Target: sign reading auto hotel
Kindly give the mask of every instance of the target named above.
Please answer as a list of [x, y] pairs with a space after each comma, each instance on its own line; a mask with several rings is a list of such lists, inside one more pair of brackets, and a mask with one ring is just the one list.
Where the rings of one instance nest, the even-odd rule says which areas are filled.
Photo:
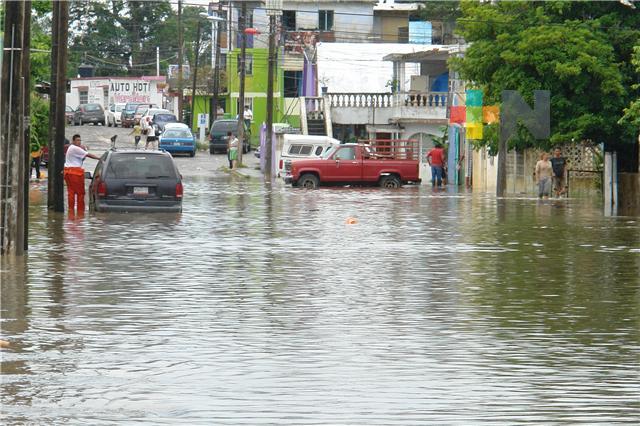
[[110, 80], [110, 101], [113, 103], [139, 102], [144, 103], [155, 103], [155, 98], [152, 94], [152, 91], [156, 93], [158, 92], [156, 84], [152, 85], [150, 81], [130, 80]]

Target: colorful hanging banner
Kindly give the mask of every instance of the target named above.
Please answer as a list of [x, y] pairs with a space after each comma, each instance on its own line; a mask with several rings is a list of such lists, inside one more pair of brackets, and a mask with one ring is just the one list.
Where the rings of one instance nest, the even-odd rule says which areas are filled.
[[498, 123], [500, 118], [500, 113], [499, 106], [484, 106], [482, 110], [483, 118], [483, 122], [487, 124], [491, 124]]
[[465, 124], [466, 132], [466, 139], [477, 140], [481, 140], [483, 137], [483, 124], [481, 123], [467, 123]]
[[469, 107], [482, 107], [483, 101], [483, 94], [481, 90], [474, 89], [476, 90], [466, 90], [466, 106]]
[[463, 124], [466, 120], [466, 107], [464, 106], [451, 106], [450, 109], [450, 117], [449, 121], [451, 125], [455, 123], [459, 124]]

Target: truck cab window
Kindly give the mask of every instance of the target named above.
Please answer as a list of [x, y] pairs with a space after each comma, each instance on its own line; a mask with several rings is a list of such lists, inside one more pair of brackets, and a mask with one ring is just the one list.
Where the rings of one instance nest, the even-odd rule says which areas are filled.
[[340, 149], [339, 149], [335, 156], [335, 159], [346, 160], [355, 160], [355, 147], [344, 147]]

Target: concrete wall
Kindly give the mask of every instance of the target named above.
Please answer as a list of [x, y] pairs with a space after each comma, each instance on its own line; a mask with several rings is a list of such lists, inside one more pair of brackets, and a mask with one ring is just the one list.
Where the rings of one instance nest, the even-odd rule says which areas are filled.
[[[323, 84], [327, 86], [330, 93], [374, 93], [391, 92], [388, 83], [393, 79], [393, 71], [392, 62], [381, 60], [385, 56], [392, 53], [408, 53], [432, 50], [434, 46], [390, 43], [317, 43], [317, 61], [319, 86], [318, 93]], [[409, 87], [411, 75], [420, 75], [420, 64], [407, 64], [405, 76], [406, 87]]]
[[80, 103], [80, 91], [87, 90], [87, 103], [100, 103], [105, 109], [112, 103], [141, 102], [146, 102], [153, 103], [159, 106], [163, 106], [163, 95], [162, 90], [158, 88], [158, 83], [164, 83], [164, 77], [160, 77], [160, 81], [156, 77], [138, 78], [113, 77], [104, 77], [100, 78], [85, 78], [71, 79], [70, 84], [70, 92], [66, 94], [66, 105], [76, 109]]
[[[334, 24], [333, 29], [336, 42], [348, 42], [356, 40], [369, 40], [369, 36], [373, 33], [373, 1], [342, 1], [338, 2], [334, 0], [290, 1], [284, 0], [283, 5], [283, 10], [296, 10], [296, 30], [317, 30], [319, 26], [319, 10], [334, 10]], [[268, 24], [269, 20], [263, 5], [262, 8], [254, 10], [253, 18], [255, 27], [262, 33], [254, 37], [254, 47], [263, 47], [268, 46]]]
[[340, 124], [388, 124], [392, 117], [394, 109], [392, 108], [377, 108], [371, 107], [367, 108], [359, 107], [331, 107], [331, 118], [333, 123]]

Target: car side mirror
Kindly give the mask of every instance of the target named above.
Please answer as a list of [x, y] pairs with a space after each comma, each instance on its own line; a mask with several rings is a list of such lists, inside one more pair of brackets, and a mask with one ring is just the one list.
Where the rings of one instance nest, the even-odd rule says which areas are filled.
[[85, 179], [93, 179], [93, 177], [91, 173], [92, 172], [86, 171], [84, 175]]

